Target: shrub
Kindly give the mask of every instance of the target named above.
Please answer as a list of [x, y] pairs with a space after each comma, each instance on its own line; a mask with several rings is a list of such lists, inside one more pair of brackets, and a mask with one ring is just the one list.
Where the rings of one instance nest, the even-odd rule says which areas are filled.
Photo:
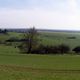
[[59, 52], [63, 54], [64, 53], [68, 53], [70, 51], [70, 47], [69, 46], [65, 44], [62, 44], [58, 46], [58, 48]]
[[74, 36], [70, 37], [66, 37], [69, 39], [76, 39], [76, 37]]
[[32, 51], [31, 53], [44, 54], [59, 54], [68, 53], [70, 50], [69, 46], [62, 44], [63, 45], [53, 46], [49, 46], [41, 45], [37, 48], [33, 50]]
[[76, 46], [78, 47], [76, 47], [71, 51], [77, 52], [75, 53], [80, 53], [80, 46]]

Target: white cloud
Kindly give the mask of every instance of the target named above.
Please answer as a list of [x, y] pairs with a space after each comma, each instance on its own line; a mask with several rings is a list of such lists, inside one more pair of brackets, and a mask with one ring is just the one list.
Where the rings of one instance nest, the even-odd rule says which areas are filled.
[[3, 27], [11, 27], [9, 28], [14, 27], [16, 28], [17, 25], [18, 28], [23, 27], [29, 27], [34, 26], [38, 28], [42, 28], [53, 29], [69, 29], [80, 30], [80, 21], [79, 23], [80, 19], [80, 15], [79, 10], [77, 6], [77, 1], [75, 0], [67, 0], [67, 4], [66, 2], [67, 5], [63, 6], [65, 7], [63, 8], [66, 9], [66, 13], [65, 10], [62, 11], [61, 9], [53, 10], [48, 10], [40, 8], [31, 9], [29, 10], [30, 9], [25, 10], [27, 9], [23, 10], [9, 10], [11, 9], [7, 10], [9, 9], [5, 10], [0, 10], [0, 25]]
[[73, 13], [78, 11], [78, 7], [77, 0], [67, 0], [68, 2], [68, 8], [70, 12], [74, 12]]

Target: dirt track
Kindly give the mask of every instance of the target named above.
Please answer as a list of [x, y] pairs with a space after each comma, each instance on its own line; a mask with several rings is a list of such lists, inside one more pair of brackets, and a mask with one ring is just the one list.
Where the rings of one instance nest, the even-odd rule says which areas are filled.
[[76, 73], [80, 73], [80, 70], [66, 70], [62, 69], [64, 70], [60, 70], [48, 69], [43, 69], [37, 68], [25, 67], [21, 66], [9, 65], [0, 65], [0, 70], [4, 70], [15, 71], [25, 71], [38, 72], [42, 72], [46, 73], [44, 72], [53, 73], [72, 73], [72, 74]]

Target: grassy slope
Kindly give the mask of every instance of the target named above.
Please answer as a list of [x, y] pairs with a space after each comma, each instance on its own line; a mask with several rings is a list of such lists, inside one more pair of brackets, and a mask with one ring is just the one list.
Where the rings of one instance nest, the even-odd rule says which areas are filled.
[[[79, 80], [80, 78], [80, 56], [74, 55], [54, 55], [56, 56], [50, 55], [33, 55], [27, 54], [29, 55], [21, 54], [17, 53], [19, 52], [18, 49], [11, 46], [0, 45], [0, 79], [3, 80]], [[51, 40], [54, 45], [54, 41], [55, 41], [57, 45], [58, 44], [60, 40], [59, 39], [63, 40], [60, 42], [64, 42], [63, 41], [67, 43], [67, 42], [72, 46], [79, 45], [80, 35], [79, 33], [76, 33], [75, 36], [78, 38], [73, 40], [67, 40], [66, 42], [66, 37], [69, 36], [73, 36], [73, 34], [69, 33], [65, 34], [64, 32], [64, 34], [60, 33], [54, 33], [54, 35], [51, 33], [47, 34], [43, 34], [42, 36], [44, 40], [45, 38], [45, 41], [42, 41], [46, 44], [51, 44]], [[47, 37], [45, 37], [45, 35], [50, 35]], [[18, 35], [16, 36], [18, 36], [22, 35], [20, 34]], [[15, 36], [15, 33], [12, 34]], [[5, 36], [4, 38], [6, 39]], [[55, 40], [54, 39], [55, 36]]]
[[33, 68], [46, 69], [52, 69], [52, 70], [56, 69], [57, 70], [58, 69], [63, 70], [67, 69], [74, 70], [80, 70], [80, 61], [79, 63], [80, 59], [80, 56], [56, 56], [42, 55], [24, 55], [16, 54], [18, 55], [13, 55], [7, 54], [9, 55], [4, 54], [6, 55], [0, 55], [0, 64], [10, 65], [25, 66]]
[[41, 72], [37, 71], [35, 71], [31, 70], [33, 71], [25, 70], [26, 71], [19, 70], [19, 71], [12, 69], [6, 69], [3, 67], [2, 69], [1, 67], [0, 74], [0, 79], [3, 80], [79, 80], [80, 78], [80, 73], [61, 73], [47, 72], [43, 72], [39, 71]]
[[[14, 48], [10, 46], [6, 46], [6, 48], [3, 44], [1, 47], [0, 45], [0, 51], [1, 49], [0, 56], [0, 79], [3, 80], [79, 80], [80, 78], [80, 56], [74, 55], [73, 56], [67, 55], [54, 55], [56, 56], [48, 55], [33, 55], [27, 54], [29, 55], [21, 54], [20, 54], [16, 51], [18, 50]], [[15, 51], [13, 50], [15, 49]], [[69, 71], [66, 71], [67, 70]]]
[[[42, 39], [43, 44], [52, 45], [52, 44], [55, 45], [62, 44], [66, 44], [70, 46], [72, 48], [73, 48], [80, 45], [80, 33], [76, 33], [64, 32], [55, 32], [51, 33], [41, 33], [41, 37], [43, 40]], [[76, 37], [76, 39], [68, 39], [68, 37]]]
[[[73, 48], [80, 45], [80, 33], [78, 32], [79, 33], [75, 32], [77, 33], [69, 32], [50, 32], [52, 33], [48, 32], [42, 32], [41, 34], [40, 32], [40, 37], [43, 44], [48, 45], [52, 45], [65, 44], [69, 45], [72, 49]], [[2, 41], [8, 39], [12, 37], [21, 38], [23, 37], [23, 34], [21, 33], [17, 33], [11, 32], [13, 33], [8, 33], [10, 34], [6, 35], [1, 34], [0, 37], [1, 42]], [[76, 37], [76, 39], [68, 39], [68, 37]]]

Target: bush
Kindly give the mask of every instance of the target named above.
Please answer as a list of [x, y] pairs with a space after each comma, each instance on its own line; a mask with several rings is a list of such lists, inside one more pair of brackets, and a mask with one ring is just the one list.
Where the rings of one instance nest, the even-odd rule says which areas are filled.
[[75, 47], [72, 51], [74, 51], [76, 53], [80, 53], [80, 46]]
[[67, 37], [67, 39], [76, 39], [76, 37], [74, 36], [70, 37]]
[[70, 51], [70, 47], [68, 45], [62, 44], [58, 46], [58, 48], [59, 52], [63, 54], [64, 53], [68, 53]]
[[37, 48], [31, 51], [31, 53], [44, 54], [61, 54], [68, 53], [70, 50], [69, 46], [62, 44], [63, 45], [53, 46], [49, 46], [41, 45]]
[[38, 47], [33, 49], [31, 52], [31, 53], [35, 54], [33, 53], [40, 54], [46, 54], [45, 51], [45, 46], [43, 45], [39, 45]]

